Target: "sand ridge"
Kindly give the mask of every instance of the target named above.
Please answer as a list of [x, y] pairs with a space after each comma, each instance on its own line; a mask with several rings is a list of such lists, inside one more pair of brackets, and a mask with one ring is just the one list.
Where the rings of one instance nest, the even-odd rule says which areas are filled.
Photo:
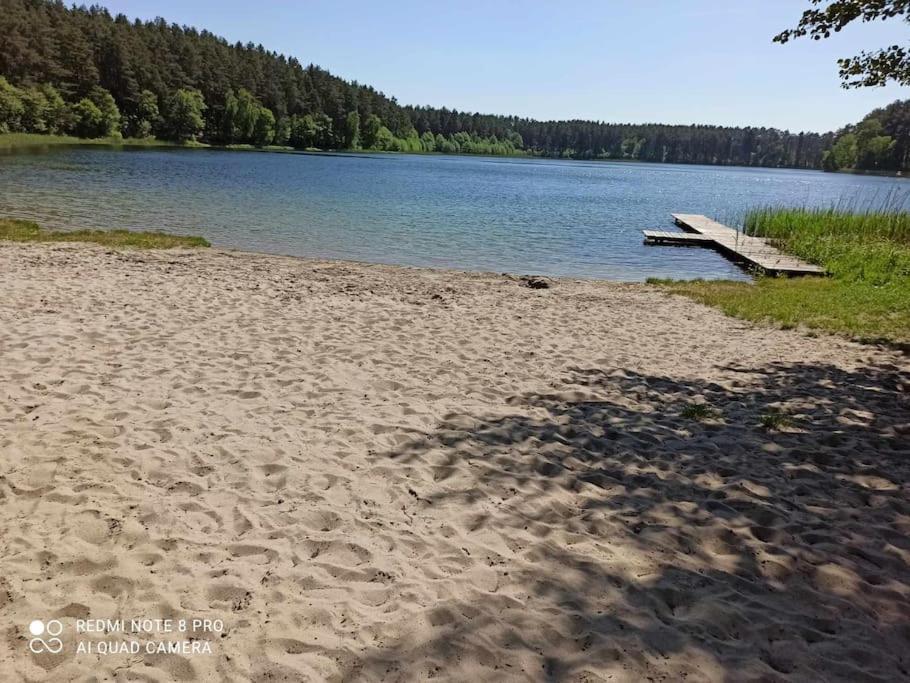
[[[0, 260], [0, 623], [7, 646], [0, 653], [0, 670], [9, 680], [680, 680], [900, 680], [910, 678], [910, 549], [908, 361], [894, 352], [831, 338], [757, 327], [643, 286], [556, 279], [551, 289], [530, 290], [513, 277], [305, 260], [221, 251], [125, 252], [79, 245], [1, 245]], [[29, 654], [27, 626], [33, 618], [75, 619], [183, 615], [223, 619], [227, 628], [208, 656]], [[779, 432], [761, 426], [776, 408], [790, 417]], [[686, 409], [703, 402], [716, 411], [699, 422]]]

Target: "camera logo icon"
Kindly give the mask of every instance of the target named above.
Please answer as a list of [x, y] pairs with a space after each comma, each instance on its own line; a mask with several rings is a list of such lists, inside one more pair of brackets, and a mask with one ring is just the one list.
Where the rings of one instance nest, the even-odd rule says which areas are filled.
[[36, 619], [29, 624], [29, 632], [34, 637], [30, 639], [28, 645], [32, 653], [39, 654], [46, 652], [52, 654], [57, 654], [61, 652], [63, 648], [63, 642], [59, 637], [63, 630], [63, 624], [58, 620], [50, 620], [46, 623]]

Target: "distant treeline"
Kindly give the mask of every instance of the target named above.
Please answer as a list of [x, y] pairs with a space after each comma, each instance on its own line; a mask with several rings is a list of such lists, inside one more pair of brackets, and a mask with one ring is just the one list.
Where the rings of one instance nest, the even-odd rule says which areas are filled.
[[824, 152], [835, 137], [831, 134], [804, 133], [794, 134], [772, 128], [745, 128], [699, 125], [615, 124], [581, 120], [563, 121], [538, 121], [526, 118], [473, 114], [428, 107], [405, 107], [410, 119], [419, 132], [430, 131], [448, 136], [457, 131], [500, 137], [517, 134], [526, 149], [538, 155], [580, 159], [622, 159], [659, 162], [810, 168], [820, 167]]
[[[473, 114], [440, 108], [403, 106], [369, 86], [343, 80], [318, 67], [267, 50], [261, 45], [230, 43], [206, 31], [169, 24], [162, 19], [130, 22], [124, 15], [111, 16], [104, 7], [70, 7], [46, 0], [0, 0], [0, 131], [69, 133], [85, 137], [155, 137], [177, 141], [202, 141], [215, 144], [288, 145], [298, 148], [379, 150], [507, 155], [519, 154], [580, 159], [621, 159], [662, 162], [808, 168], [866, 167], [892, 170], [907, 167], [908, 130], [883, 118], [881, 130], [870, 124], [836, 134], [792, 133], [771, 128], [611, 124], [581, 120], [545, 122], [516, 117]], [[891, 105], [903, 111], [904, 103]]]

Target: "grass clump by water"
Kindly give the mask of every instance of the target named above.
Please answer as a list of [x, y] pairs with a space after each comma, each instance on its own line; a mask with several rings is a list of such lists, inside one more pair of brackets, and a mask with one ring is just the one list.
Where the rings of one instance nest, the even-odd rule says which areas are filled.
[[260, 146], [249, 144], [234, 143], [221, 146], [223, 149], [249, 151], [279, 151], [283, 152], [290, 151], [298, 151], [294, 147], [286, 145], [262, 145]]
[[95, 145], [141, 147], [188, 146], [202, 146], [200, 142], [190, 145], [180, 145], [176, 143], [150, 138], [128, 138], [116, 137], [94, 138], [81, 138], [72, 136], [30, 133], [6, 133], [0, 135], [0, 149], [11, 149], [63, 145]]
[[910, 343], [910, 213], [901, 210], [856, 212], [837, 209], [800, 209], [766, 208], [752, 211], [745, 217], [744, 228], [747, 233], [771, 239], [779, 249], [825, 267], [831, 277], [770, 278], [760, 276], [756, 282], [648, 280], [671, 291], [719, 308], [729, 315], [756, 321], [773, 321], [785, 328], [800, 327], [841, 334], [861, 341], [882, 342], [903, 346]]
[[209, 247], [210, 243], [202, 237], [174, 235], [158, 232], [136, 232], [124, 230], [113, 230], [107, 231], [95, 230], [55, 231], [43, 230], [37, 223], [14, 219], [0, 219], [0, 240], [20, 242], [90, 242], [114, 248], [165, 249], [179, 247]]

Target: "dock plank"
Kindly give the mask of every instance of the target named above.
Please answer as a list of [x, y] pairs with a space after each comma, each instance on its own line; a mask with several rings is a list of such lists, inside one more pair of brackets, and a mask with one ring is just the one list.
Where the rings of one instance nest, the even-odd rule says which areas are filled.
[[686, 244], [701, 245], [712, 242], [712, 238], [708, 236], [691, 233], [668, 231], [660, 231], [644, 230], [643, 232], [646, 242], [658, 244]]

